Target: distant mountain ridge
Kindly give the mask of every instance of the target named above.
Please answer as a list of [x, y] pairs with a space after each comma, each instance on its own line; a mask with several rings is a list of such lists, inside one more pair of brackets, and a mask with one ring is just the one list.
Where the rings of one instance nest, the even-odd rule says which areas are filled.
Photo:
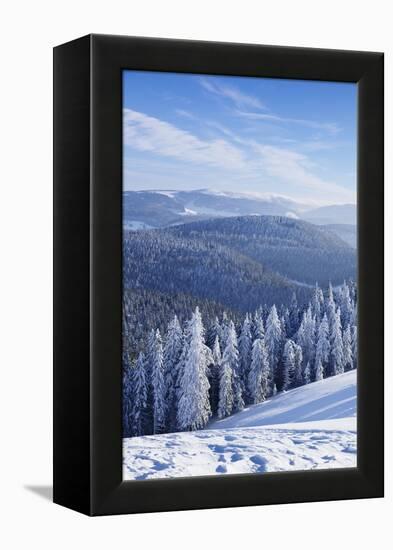
[[188, 191], [168, 190], [156, 190], [124, 191], [123, 196], [123, 222], [126, 229], [136, 230], [163, 227], [167, 227], [190, 222], [215, 218], [254, 215], [264, 215], [281, 216], [304, 219], [316, 224], [331, 224], [356, 223], [356, 205], [334, 205], [316, 208], [280, 195], [270, 194], [255, 195], [244, 193], [221, 192], [205, 189]]

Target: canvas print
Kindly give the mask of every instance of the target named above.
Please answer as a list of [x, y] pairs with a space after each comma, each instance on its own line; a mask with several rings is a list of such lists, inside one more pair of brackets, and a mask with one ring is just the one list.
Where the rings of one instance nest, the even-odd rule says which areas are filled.
[[343, 83], [137, 71], [123, 71], [123, 475], [124, 481], [211, 475], [261, 474], [268, 472], [356, 467], [357, 329], [356, 84]]

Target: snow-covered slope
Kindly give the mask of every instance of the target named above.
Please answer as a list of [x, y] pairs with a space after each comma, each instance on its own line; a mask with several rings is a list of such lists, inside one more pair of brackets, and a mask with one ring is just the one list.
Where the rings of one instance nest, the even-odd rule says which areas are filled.
[[281, 394], [266, 402], [249, 408], [225, 420], [212, 422], [207, 430], [123, 439], [123, 480], [171, 477], [182, 477], [218, 474], [259, 473], [280, 471], [356, 467], [356, 370]]
[[312, 383], [278, 395], [270, 400], [250, 407], [228, 418], [212, 422], [209, 427], [214, 429], [235, 428], [284, 424], [308, 423], [318, 421], [317, 426], [321, 428], [333, 426], [340, 427], [345, 421], [345, 428], [356, 429], [355, 419], [356, 415], [356, 369], [349, 372], [317, 382]]

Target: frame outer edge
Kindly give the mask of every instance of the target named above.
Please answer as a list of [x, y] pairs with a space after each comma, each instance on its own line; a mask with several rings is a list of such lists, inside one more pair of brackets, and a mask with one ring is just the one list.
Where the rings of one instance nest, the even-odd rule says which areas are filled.
[[380, 497], [384, 496], [384, 54], [374, 54], [373, 60], [358, 83], [359, 89], [359, 106], [358, 179], [360, 200], [358, 206], [359, 268], [359, 272], [362, 276], [359, 282], [359, 363], [358, 376], [362, 382], [358, 389], [358, 400], [363, 404], [359, 411], [358, 426], [359, 448], [359, 467], [374, 496]]
[[90, 316], [89, 307], [89, 233], [90, 208], [89, 203], [90, 156], [89, 151], [90, 127], [90, 111], [89, 106], [90, 80], [89, 37], [84, 37], [55, 48], [53, 53], [54, 87], [54, 126], [53, 143], [54, 163], [53, 168], [54, 206], [54, 264], [53, 269], [54, 281], [53, 292], [54, 304], [53, 319], [54, 323], [53, 342], [53, 386], [54, 390], [53, 411], [53, 499], [56, 503], [86, 514], [90, 514], [90, 416], [89, 405], [90, 399], [89, 380], [90, 376], [89, 337]]
[[[369, 364], [370, 355], [365, 354], [366, 369], [362, 375], [362, 393], [367, 396], [361, 406], [363, 430], [359, 435], [362, 446], [362, 457], [358, 468], [345, 470], [320, 470], [274, 474], [187, 478], [180, 479], [122, 482], [119, 470], [121, 455], [120, 399], [121, 367], [120, 356], [121, 338], [119, 334], [121, 301], [119, 267], [121, 263], [121, 139], [121, 115], [119, 73], [124, 69], [188, 72], [203, 72], [210, 74], [238, 74], [283, 78], [299, 78], [356, 82], [363, 79], [368, 99], [363, 105], [364, 115], [369, 120], [375, 103], [380, 100], [381, 88], [368, 79], [375, 69], [381, 54], [321, 50], [207, 43], [93, 35], [92, 86], [94, 91], [92, 109], [93, 132], [92, 181], [93, 188], [92, 265], [94, 276], [92, 326], [92, 345], [95, 353], [91, 381], [91, 514], [96, 515], [147, 512], [327, 500], [379, 497], [383, 495], [383, 439], [383, 422], [380, 405], [367, 415], [366, 410], [378, 403], [383, 385], [380, 368], [383, 355], [377, 354], [378, 367], [376, 381], [372, 382]], [[364, 195], [363, 204], [371, 204], [373, 215], [380, 217], [373, 232], [371, 219], [368, 224], [371, 237], [367, 237], [365, 227], [361, 231], [362, 248], [361, 269], [374, 246], [375, 269], [369, 272], [366, 280], [378, 288], [375, 293], [365, 290], [365, 305], [372, 304], [377, 330], [373, 330], [373, 343], [382, 344], [380, 329], [383, 325], [381, 310], [383, 306], [382, 265], [379, 257], [383, 196], [383, 172], [377, 172], [375, 179], [376, 193], [374, 198], [365, 177], [373, 174], [375, 163], [381, 161], [380, 140], [383, 130], [383, 106], [364, 134], [359, 133], [359, 141], [366, 140], [358, 151], [368, 150], [365, 164], [359, 161], [359, 168], [364, 176], [359, 179], [360, 192]], [[266, 73], [261, 75], [260, 58], [265, 61]], [[366, 210], [361, 206], [359, 215], [366, 216]], [[282, 58], [277, 69], [278, 52]], [[233, 54], [228, 61], [228, 50]], [[377, 79], [383, 75], [377, 71]]]

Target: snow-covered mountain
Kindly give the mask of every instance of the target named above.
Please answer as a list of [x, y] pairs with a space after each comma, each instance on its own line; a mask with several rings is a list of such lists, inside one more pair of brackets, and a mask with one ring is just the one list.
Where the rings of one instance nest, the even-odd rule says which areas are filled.
[[356, 223], [356, 205], [334, 205], [320, 208], [316, 208], [309, 204], [302, 203], [281, 195], [271, 194], [255, 194], [223, 192], [206, 189], [187, 191], [163, 190], [126, 191], [123, 195], [123, 208], [124, 226], [133, 229], [138, 229], [163, 227], [212, 218], [251, 215], [272, 215], [306, 219], [316, 224], [333, 223]]
[[212, 422], [206, 429], [201, 431], [129, 438], [123, 439], [123, 480], [182, 477], [220, 474], [259, 473], [280, 471], [356, 467], [356, 370], [349, 372], [282, 393], [262, 403], [253, 406], [224, 420]]

